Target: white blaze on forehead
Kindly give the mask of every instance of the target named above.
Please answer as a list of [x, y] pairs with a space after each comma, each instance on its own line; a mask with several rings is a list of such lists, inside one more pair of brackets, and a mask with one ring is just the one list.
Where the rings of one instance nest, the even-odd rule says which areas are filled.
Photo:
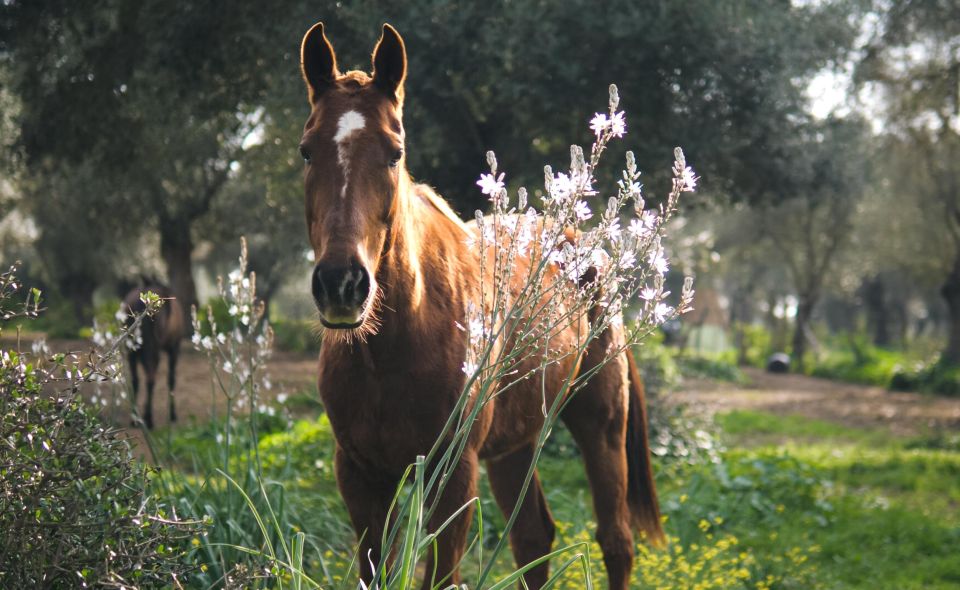
[[351, 110], [343, 114], [338, 122], [337, 131], [334, 137], [334, 141], [339, 144], [341, 143], [356, 131], [363, 129], [365, 125], [365, 120], [363, 116], [356, 111]]
[[341, 192], [341, 197], [345, 199], [347, 189], [349, 169], [349, 160], [345, 143], [348, 138], [365, 127], [365, 119], [359, 112], [352, 110], [343, 114], [338, 121], [337, 131], [333, 138], [338, 147], [338, 162], [343, 172], [344, 183]]

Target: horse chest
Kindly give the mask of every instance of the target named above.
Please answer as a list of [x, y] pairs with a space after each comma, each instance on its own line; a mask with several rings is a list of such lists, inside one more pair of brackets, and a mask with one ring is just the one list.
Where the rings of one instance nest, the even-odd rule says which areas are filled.
[[318, 386], [338, 444], [344, 452], [356, 462], [376, 470], [397, 475], [418, 456], [427, 452], [440, 432], [459, 392], [456, 385], [431, 374], [419, 374], [409, 371], [379, 373], [351, 363], [336, 362], [331, 359], [325, 366], [322, 360]]

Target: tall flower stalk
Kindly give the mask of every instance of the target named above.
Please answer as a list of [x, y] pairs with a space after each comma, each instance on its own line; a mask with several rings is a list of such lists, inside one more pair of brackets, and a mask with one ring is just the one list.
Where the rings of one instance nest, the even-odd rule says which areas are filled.
[[[679, 298], [673, 303], [664, 283], [669, 264], [663, 244], [667, 224], [676, 211], [682, 193], [695, 190], [698, 180], [679, 148], [675, 149], [671, 189], [664, 201], [650, 208], [643, 197], [638, 167], [632, 152], [628, 152], [615, 194], [603, 199], [596, 190], [598, 165], [610, 141], [625, 136], [627, 126], [616, 86], [610, 85], [608, 112], [595, 114], [589, 125], [596, 137], [587, 155], [580, 146], [571, 146], [569, 167], [559, 173], [545, 166], [543, 191], [538, 191], [539, 208], [534, 208], [529, 191], [520, 187], [512, 197], [493, 151], [486, 154], [490, 169], [476, 183], [490, 201], [490, 213], [476, 212], [476, 231], [466, 245], [479, 251], [480, 283], [478, 298], [467, 303], [460, 329], [467, 333], [468, 350], [462, 366], [467, 380], [454, 410], [433, 447], [408, 470], [409, 492], [400, 492], [395, 500], [393, 525], [383, 534], [382, 555], [395, 554], [393, 565], [379, 564], [374, 573], [374, 587], [404, 589], [414, 586], [414, 563], [431, 551], [435, 538], [455, 517], [450, 514], [438, 531], [427, 531], [424, 525], [435, 513], [439, 499], [467, 444], [472, 425], [484, 406], [522, 381], [528, 380], [562, 361], [579, 358], [604, 333], [614, 335], [598, 364], [578, 374], [571, 368], [558, 392], [542, 392], [544, 421], [520, 495], [495, 548], [484, 557], [479, 539], [471, 539], [471, 548], [476, 544], [480, 574], [474, 585], [484, 587], [518, 513], [543, 446], [566, 404], [605, 364], [630, 350], [661, 324], [691, 309], [693, 296], [692, 279], [685, 279]], [[589, 573], [589, 562], [576, 545], [561, 549], [544, 558], [573, 554], [559, 569], [580, 565]], [[572, 345], [559, 345], [558, 335], [573, 326], [576, 336]], [[524, 572], [520, 570], [493, 584], [496, 589], [514, 583]], [[444, 580], [434, 580], [436, 587], [444, 587]]]

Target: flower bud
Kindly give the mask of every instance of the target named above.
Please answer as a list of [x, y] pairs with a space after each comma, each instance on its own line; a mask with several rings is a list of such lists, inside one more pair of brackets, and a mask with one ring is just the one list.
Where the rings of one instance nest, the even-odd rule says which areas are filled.
[[494, 152], [491, 150], [486, 152], [486, 159], [491, 171], [495, 176], [497, 167], [497, 160]]
[[614, 84], [609, 85], [609, 104], [610, 112], [613, 113], [617, 110], [619, 103], [620, 98], [617, 86]]

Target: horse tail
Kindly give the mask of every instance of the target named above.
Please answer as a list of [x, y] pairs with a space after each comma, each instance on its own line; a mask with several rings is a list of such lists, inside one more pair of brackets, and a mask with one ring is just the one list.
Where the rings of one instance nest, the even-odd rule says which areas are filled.
[[627, 496], [633, 526], [644, 533], [648, 542], [655, 546], [665, 545], [666, 539], [662, 527], [652, 467], [648, 434], [648, 426], [644, 388], [637, 365], [632, 353], [627, 349], [626, 354], [628, 360], [630, 386], [628, 408], [626, 446], [628, 469], [628, 487]]

